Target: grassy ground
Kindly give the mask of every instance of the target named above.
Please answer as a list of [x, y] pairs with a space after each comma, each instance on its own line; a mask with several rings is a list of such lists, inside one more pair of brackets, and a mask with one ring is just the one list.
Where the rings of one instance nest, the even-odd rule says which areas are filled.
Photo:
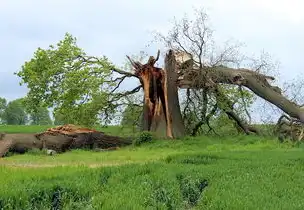
[[[172, 141], [156, 141], [136, 147], [131, 146], [117, 151], [101, 152], [94, 152], [78, 150], [55, 156], [46, 156], [38, 154], [14, 155], [0, 160], [0, 208], [7, 209], [49, 209], [53, 206], [59, 205], [65, 209], [192, 209], [304, 209], [304, 181], [304, 152], [302, 146], [296, 147], [289, 143], [281, 144], [272, 139], [240, 136], [234, 137], [230, 136], [225, 138], [209, 137], [186, 138], [182, 140]], [[112, 126], [108, 132], [119, 133]]]

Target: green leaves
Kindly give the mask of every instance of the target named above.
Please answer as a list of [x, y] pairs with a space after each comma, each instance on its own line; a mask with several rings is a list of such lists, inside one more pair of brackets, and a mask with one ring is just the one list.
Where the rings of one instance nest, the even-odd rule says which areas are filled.
[[49, 110], [47, 108], [43, 107], [38, 107], [37, 110], [37, 112], [31, 113], [30, 118], [32, 126], [33, 125], [51, 125], [52, 123], [52, 121], [49, 114]]
[[7, 102], [5, 98], [0, 98], [0, 124], [3, 124], [5, 120], [4, 117], [4, 112], [6, 108], [7, 104]]
[[9, 102], [6, 107], [3, 113], [3, 119], [6, 124], [11, 125], [24, 125], [28, 122], [28, 118], [24, 104], [24, 100], [25, 99], [21, 98]]
[[121, 125], [124, 126], [128, 127], [139, 126], [141, 122], [140, 117], [143, 111], [143, 108], [141, 106], [137, 106], [133, 104], [129, 104], [125, 109], [122, 115]]
[[114, 85], [110, 78], [113, 66], [106, 57], [95, 57], [87, 56], [85, 52], [77, 46], [76, 39], [66, 32], [64, 39], [60, 41], [55, 45], [50, 45], [48, 49], [44, 49], [38, 48], [34, 54], [33, 58], [25, 63], [20, 71], [15, 74], [22, 79], [21, 85], [26, 84], [29, 89], [27, 96], [27, 108], [32, 112], [37, 112], [37, 107], [54, 107], [56, 113], [62, 115], [64, 119], [70, 123], [74, 123], [88, 125], [92, 125], [98, 123], [98, 115], [100, 111], [108, 105], [105, 101], [109, 96], [110, 92], [109, 87]]

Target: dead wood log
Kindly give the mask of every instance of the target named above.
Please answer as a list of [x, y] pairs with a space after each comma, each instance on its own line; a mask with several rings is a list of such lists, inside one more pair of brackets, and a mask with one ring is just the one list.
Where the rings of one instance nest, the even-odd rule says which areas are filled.
[[126, 146], [131, 144], [132, 140], [129, 138], [125, 138], [117, 136], [111, 136], [95, 130], [80, 127], [72, 125], [65, 125], [51, 128], [44, 132], [36, 134], [5, 134], [0, 142], [0, 157], [4, 157], [7, 152], [19, 153], [22, 154], [26, 152], [31, 149], [48, 149], [53, 150], [60, 153], [73, 149], [93, 149], [97, 148], [102, 149], [116, 148]]
[[60, 126], [53, 128], [51, 128], [44, 132], [37, 134], [37, 138], [41, 140], [46, 143], [46, 148], [55, 150], [56, 151], [62, 150], [63, 151], [70, 149], [75, 149], [86, 148], [90, 149], [97, 148], [106, 149], [112, 147], [120, 147], [130, 145], [132, 141], [128, 138], [123, 138], [118, 136], [114, 136], [108, 135], [98, 131], [92, 129], [80, 127], [73, 125], [66, 125]]
[[11, 140], [0, 140], [0, 157], [2, 157], [6, 155], [9, 151], [13, 144], [13, 141]]
[[298, 120], [294, 118], [292, 118], [284, 114], [278, 119], [275, 131], [278, 136], [279, 140], [282, 141], [288, 138], [294, 141], [303, 141], [304, 139], [304, 123], [302, 123]]
[[37, 148], [38, 149], [42, 149], [42, 142], [37, 139], [35, 135], [36, 134], [4, 134], [2, 140], [0, 140], [0, 157], [1, 157], [5, 156], [7, 152], [19, 153], [22, 154], [26, 152], [31, 149]]

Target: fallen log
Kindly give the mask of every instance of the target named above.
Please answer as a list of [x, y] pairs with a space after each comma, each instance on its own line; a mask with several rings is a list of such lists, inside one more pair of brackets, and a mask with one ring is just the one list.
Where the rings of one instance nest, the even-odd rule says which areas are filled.
[[132, 143], [131, 139], [117, 136], [113, 136], [94, 130], [86, 128], [79, 127], [74, 125], [66, 125], [48, 129], [44, 132], [36, 134], [1, 134], [2, 140], [0, 138], [0, 157], [4, 156], [9, 152], [17, 153], [22, 154], [26, 152], [31, 149], [38, 149], [53, 150], [58, 153], [62, 153], [68, 150], [75, 149], [100, 149], [105, 150], [110, 149], [117, 148], [129, 145]]

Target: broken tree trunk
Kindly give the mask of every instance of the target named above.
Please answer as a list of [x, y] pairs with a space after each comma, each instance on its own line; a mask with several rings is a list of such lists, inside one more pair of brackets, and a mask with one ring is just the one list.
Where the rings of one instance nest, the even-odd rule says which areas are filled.
[[[187, 62], [187, 66], [185, 71], [181, 69], [180, 63], [176, 64], [175, 55], [170, 49], [165, 58], [165, 70], [153, 66], [159, 58], [159, 50], [156, 59], [151, 55], [149, 61], [145, 64], [133, 61], [127, 56], [135, 70], [135, 75], [140, 81], [144, 90], [143, 124], [142, 129], [149, 131], [154, 131], [161, 136], [165, 135], [172, 138], [185, 135], [185, 130], [180, 110], [179, 104], [177, 87], [195, 89], [214, 87], [214, 84], [230, 84], [247, 87], [257, 95], [275, 105], [289, 115], [304, 122], [304, 108], [302, 108], [282, 95], [280, 88], [270, 85], [268, 79], [274, 80], [274, 78], [269, 76], [264, 75], [258, 72], [245, 69], [237, 69], [220, 66], [193, 68], [193, 62]], [[247, 134], [250, 132], [258, 133], [258, 130], [252, 127], [241, 120], [233, 110], [233, 106], [229, 106], [230, 100], [219, 92], [215, 92], [216, 96], [224, 99], [226, 106], [218, 106], [223, 109], [230, 118], [234, 119], [240, 128]]]
[[178, 89], [176, 83], [176, 82], [178, 78], [176, 71], [176, 65], [177, 65], [174, 54], [172, 50], [171, 50], [166, 54], [165, 61], [165, 81], [164, 86], [165, 86], [164, 90], [165, 90], [167, 114], [168, 122], [168, 129], [171, 129], [174, 137], [181, 137], [185, 135], [185, 129], [181, 113], [180, 105], [178, 95]]
[[1, 135], [2, 139], [0, 139], [0, 157], [5, 156], [6, 152], [20, 153], [22, 154], [26, 152], [31, 149], [50, 149], [60, 153], [64, 152], [71, 149], [97, 149], [95, 148], [104, 149], [108, 149], [117, 148], [129, 145], [132, 143], [131, 139], [119, 137], [120, 136], [111, 136], [98, 131], [85, 128], [78, 127], [73, 125], [65, 125], [51, 128], [44, 132], [36, 134], [7, 134]]
[[280, 141], [282, 141], [287, 138], [288, 138], [294, 141], [303, 141], [304, 139], [304, 124], [300, 122], [294, 118], [292, 118], [283, 114], [278, 120], [278, 121], [276, 125], [276, 132], [278, 136]]
[[183, 75], [183, 78], [178, 81], [178, 86], [182, 88], [198, 88], [207, 85], [199, 82], [202, 81], [211, 81], [215, 83], [232, 84], [245, 86], [255, 93], [255, 94], [273, 104], [292, 117], [296, 118], [304, 122], [304, 108], [302, 108], [282, 95], [280, 88], [275, 86], [271, 86], [267, 80], [274, 80], [274, 78], [269, 76], [264, 75], [257, 72], [246, 69], [237, 69], [220, 66], [215, 67], [208, 67], [201, 69], [193, 69], [186, 74]]
[[135, 75], [139, 78], [144, 90], [143, 123], [142, 130], [155, 132], [160, 137], [178, 138], [185, 135], [185, 130], [181, 114], [179, 105], [178, 92], [176, 84], [177, 78], [175, 58], [172, 51], [166, 55], [165, 63], [165, 70], [154, 66], [159, 57], [159, 50], [156, 59], [152, 55], [146, 64], [142, 64], [138, 62], [135, 62], [127, 56], [135, 70]]

